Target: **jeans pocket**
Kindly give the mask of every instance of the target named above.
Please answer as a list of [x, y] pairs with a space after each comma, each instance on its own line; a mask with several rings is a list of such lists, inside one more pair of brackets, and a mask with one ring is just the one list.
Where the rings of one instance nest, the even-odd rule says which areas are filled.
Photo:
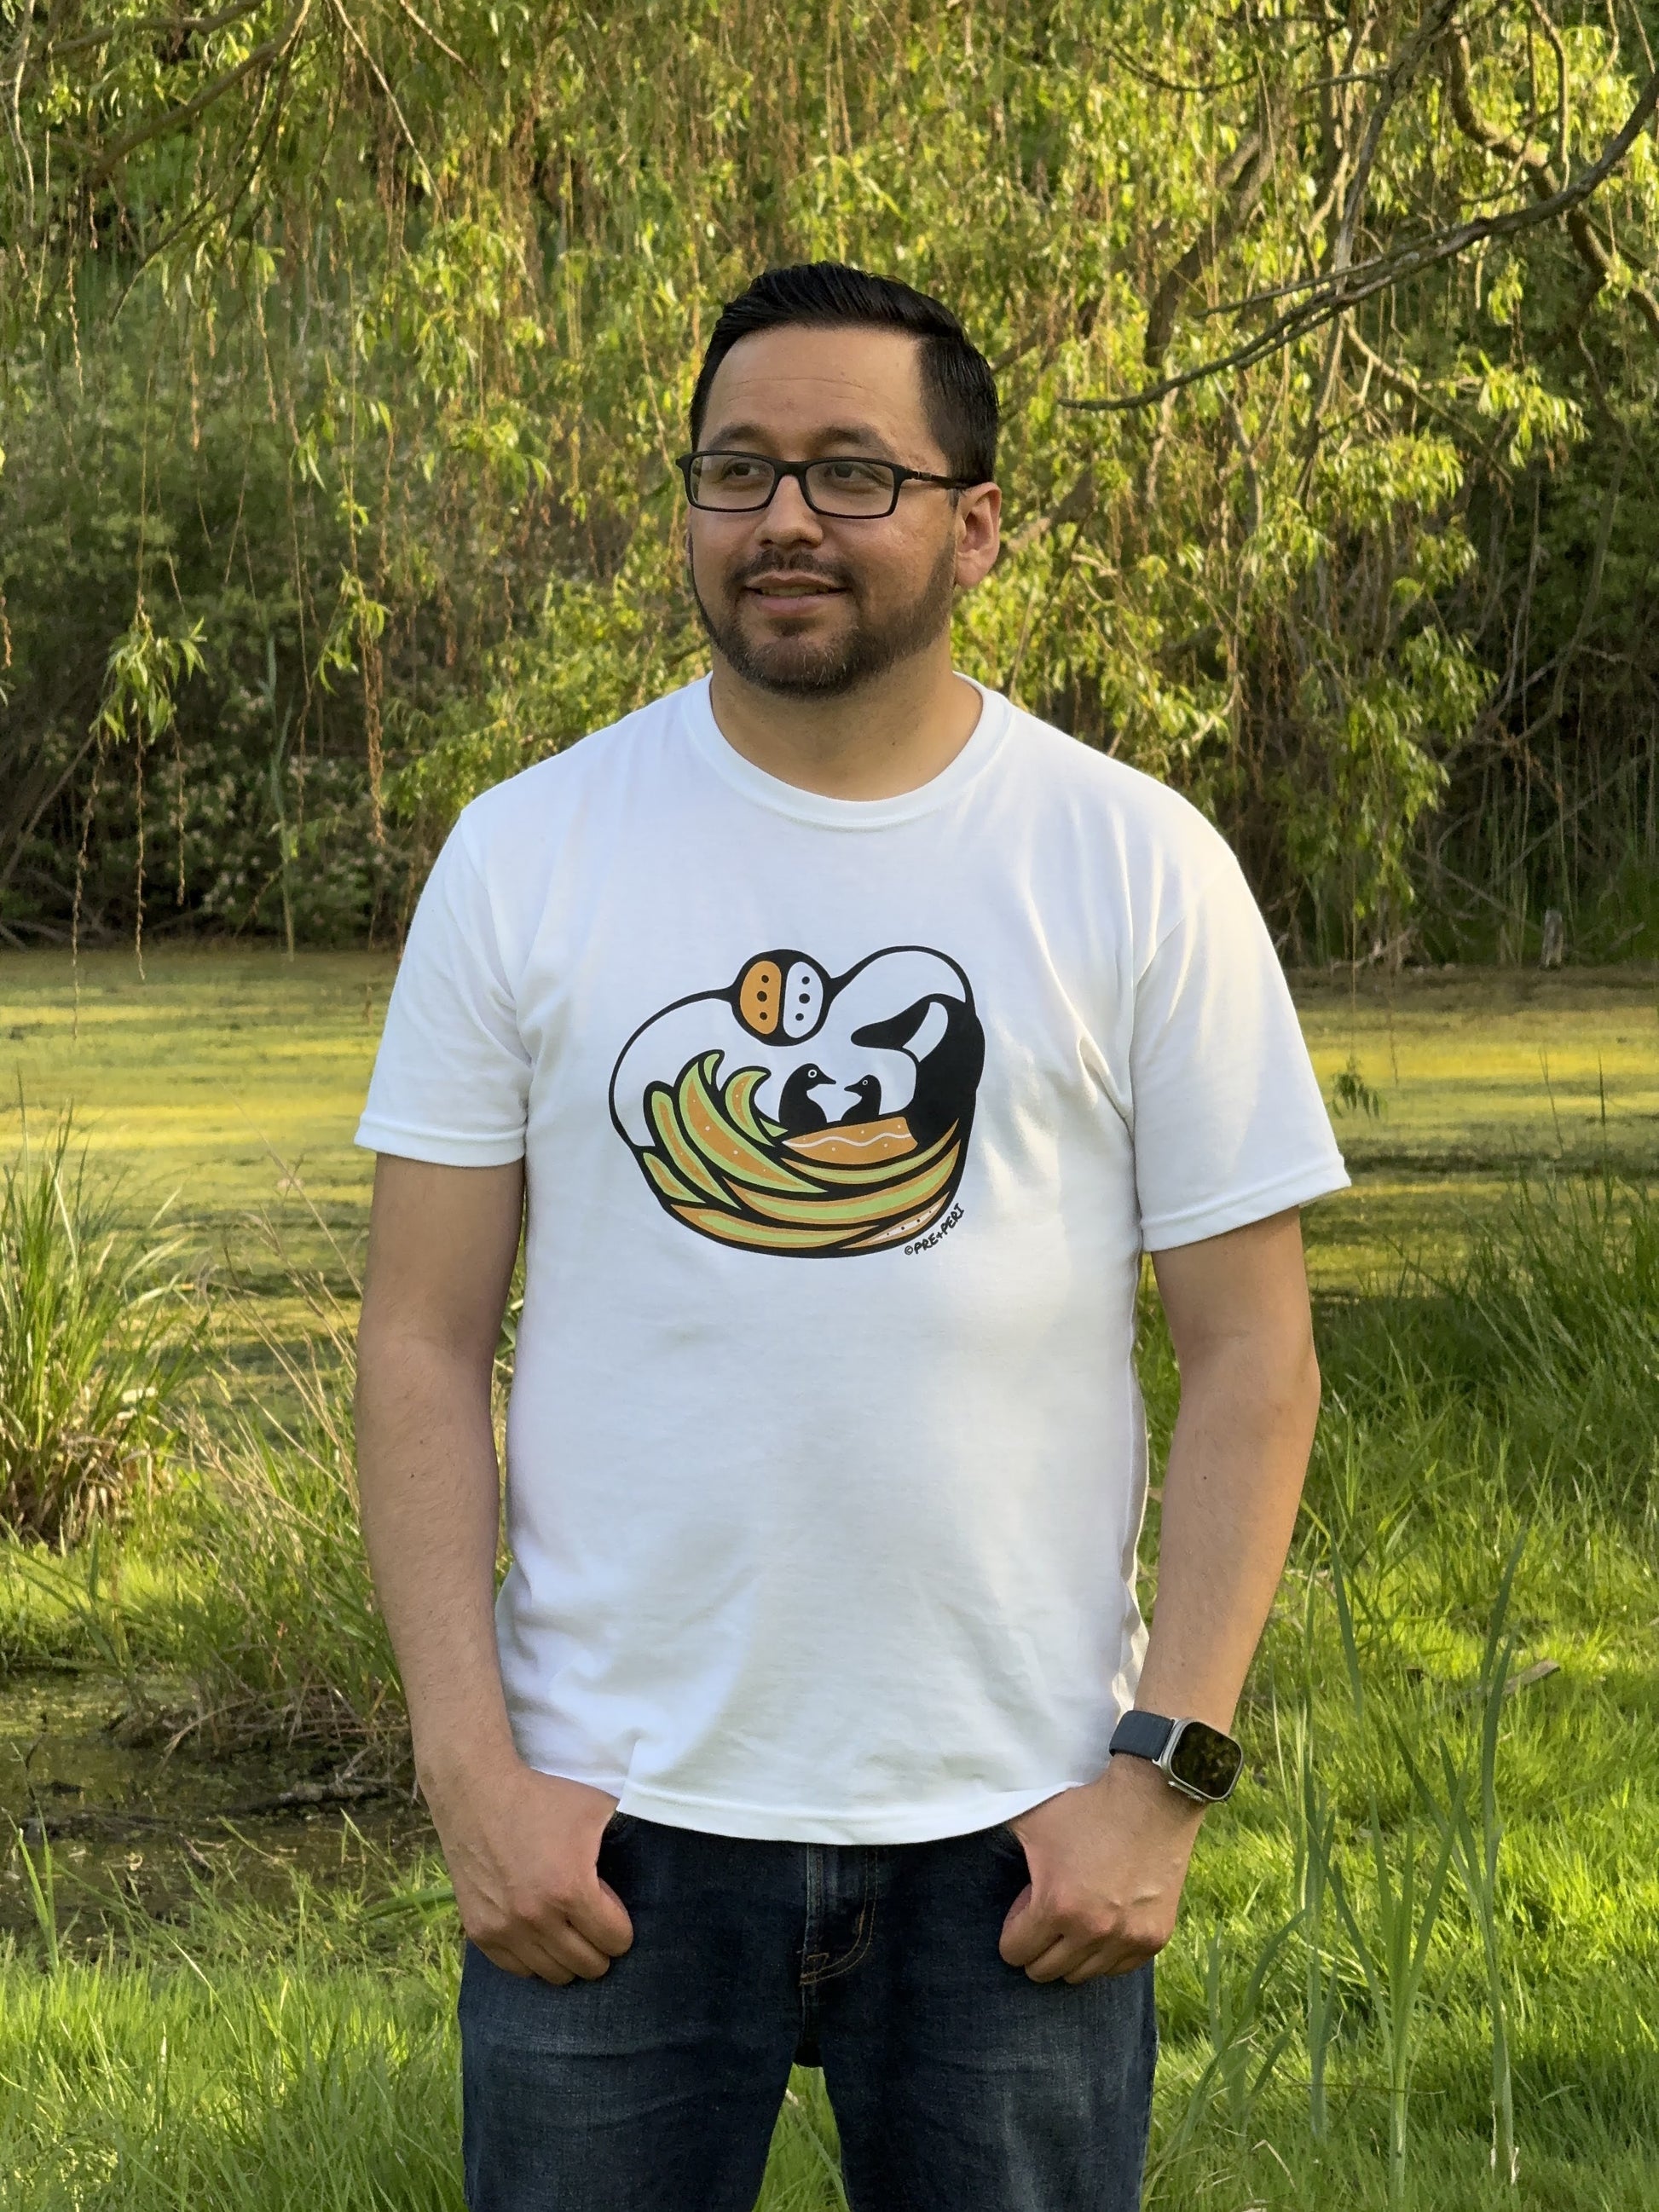
[[1011, 1823], [1002, 1823], [985, 1832], [993, 1853], [1024, 1866], [1027, 1864], [1025, 1847]]

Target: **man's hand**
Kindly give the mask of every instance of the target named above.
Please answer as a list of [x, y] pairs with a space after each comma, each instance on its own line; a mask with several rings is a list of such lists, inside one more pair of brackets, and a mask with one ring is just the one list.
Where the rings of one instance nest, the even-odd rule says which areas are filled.
[[[1245, 1227], [1152, 1255], [1181, 1373], [1181, 1401], [1164, 1482], [1156, 1607], [1135, 1699], [1144, 1709], [1228, 1727], [1283, 1568], [1311, 1444], [1319, 1393], [1297, 1212], [1292, 1208]], [[1025, 1848], [1031, 1880], [1005, 1921], [1000, 1954], [1037, 1982], [1076, 1982], [1133, 1970], [1169, 1941], [1203, 1807], [1171, 1787], [1152, 1762], [1121, 1755], [1097, 1783], [1059, 1793], [1011, 1824]]]
[[1060, 1793], [1010, 1824], [1026, 1850], [1030, 1881], [1007, 1914], [1000, 1944], [1000, 1957], [1036, 1982], [1080, 1983], [1100, 1976], [1127, 1972], [1156, 1954], [1170, 1939], [1203, 1808], [1173, 1789], [1152, 1763], [1127, 1756], [1114, 1759], [1100, 1781]]
[[427, 1791], [466, 1935], [497, 1966], [520, 1977], [536, 1976], [557, 1985], [600, 1977], [632, 1945], [632, 1924], [619, 1897], [596, 1873], [599, 1842], [616, 1803], [606, 1793], [571, 1780], [544, 1775], [515, 1759], [482, 1781], [471, 1777]]
[[499, 1668], [492, 1606], [501, 1501], [489, 1395], [494, 1356], [519, 1242], [524, 1191], [523, 1165], [453, 1169], [383, 1154], [378, 1163], [359, 1346], [356, 1437], [363, 1527], [377, 1589], [403, 1674], [419, 1773], [441, 1840], [465, 1932], [504, 1971], [560, 1984], [600, 1977], [633, 1941], [628, 1912], [596, 1871], [599, 1842], [616, 1802], [605, 1792], [529, 1769], [514, 1750]]

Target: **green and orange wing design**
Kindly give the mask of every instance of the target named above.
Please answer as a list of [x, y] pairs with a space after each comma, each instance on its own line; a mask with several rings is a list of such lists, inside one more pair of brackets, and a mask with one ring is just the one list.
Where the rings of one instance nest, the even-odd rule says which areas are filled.
[[963, 1143], [954, 1127], [926, 1148], [917, 1146], [901, 1115], [790, 1138], [754, 1103], [765, 1069], [740, 1067], [722, 1084], [717, 1077], [721, 1054], [714, 1050], [688, 1062], [674, 1086], [650, 1085], [644, 1103], [653, 1140], [639, 1158], [665, 1208], [698, 1232], [741, 1249], [795, 1255], [863, 1251], [906, 1241], [924, 1231], [948, 1206], [960, 1170]]

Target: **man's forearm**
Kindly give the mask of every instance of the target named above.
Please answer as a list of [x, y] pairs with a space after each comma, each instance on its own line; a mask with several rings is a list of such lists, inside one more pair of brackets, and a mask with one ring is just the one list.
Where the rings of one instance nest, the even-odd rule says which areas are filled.
[[1152, 1627], [1137, 1694], [1138, 1705], [1174, 1717], [1194, 1717], [1228, 1729], [1283, 1571], [1299, 1502], [1318, 1407], [1318, 1378], [1311, 1340], [1261, 1341], [1243, 1335], [1218, 1341], [1182, 1368], [1181, 1405], [1165, 1473]]
[[379, 1161], [359, 1349], [357, 1437], [362, 1522], [374, 1580], [402, 1671], [419, 1775], [442, 1844], [462, 1923], [471, 1941], [503, 1971], [562, 1984], [602, 1976], [632, 1941], [627, 1910], [598, 1875], [599, 1844], [616, 1798], [585, 1784], [536, 1772], [520, 1759], [511, 1735], [497, 1656], [492, 1606], [499, 1527], [499, 1474], [490, 1414], [493, 1357], [519, 1240], [525, 1187], [521, 1165], [456, 1169], [386, 1155]]
[[490, 1418], [489, 1372], [477, 1360], [376, 1325], [366, 1316], [359, 1352], [357, 1444], [362, 1522], [374, 1583], [398, 1662], [410, 1712], [417, 1768], [429, 1792], [459, 1770], [514, 1755], [498, 1663], [493, 1619], [494, 1574], [499, 1529], [499, 1474]]
[[[1144, 1709], [1228, 1728], [1280, 1576], [1297, 1510], [1318, 1403], [1317, 1368], [1292, 1297], [1284, 1327], [1199, 1334], [1182, 1358], [1182, 1398], [1165, 1476], [1156, 1608], [1135, 1702]], [[1061, 1792], [1015, 1822], [1026, 1850], [1032, 1883], [1011, 1910], [1000, 1942], [1001, 1956], [1039, 1983], [1127, 1972], [1156, 1954], [1170, 1938], [1202, 1808], [1179, 1796], [1146, 1761], [1114, 1758], [1098, 1781]]]

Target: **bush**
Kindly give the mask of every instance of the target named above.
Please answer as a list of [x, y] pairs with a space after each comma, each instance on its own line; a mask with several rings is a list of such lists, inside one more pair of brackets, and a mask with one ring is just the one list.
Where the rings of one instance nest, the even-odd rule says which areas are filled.
[[94, 1187], [84, 1145], [72, 1155], [72, 1117], [64, 1115], [42, 1148], [32, 1146], [26, 1126], [18, 1154], [0, 1167], [0, 1517], [15, 1533], [61, 1545], [83, 1535], [93, 1522], [118, 1512], [138, 1486], [150, 1486], [161, 1457], [180, 1433], [185, 1389], [198, 1366], [201, 1332], [185, 1316], [179, 1274], [168, 1272], [179, 1240], [155, 1237], [156, 1218], [136, 1237], [122, 1228], [114, 1185]]

